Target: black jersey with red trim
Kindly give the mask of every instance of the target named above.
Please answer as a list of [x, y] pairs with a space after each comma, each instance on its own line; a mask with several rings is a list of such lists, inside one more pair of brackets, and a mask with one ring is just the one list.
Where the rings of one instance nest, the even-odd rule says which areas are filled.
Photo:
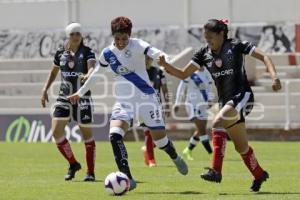
[[244, 92], [248, 91], [252, 93], [251, 88], [248, 81], [244, 65], [245, 63], [244, 59], [244, 55], [247, 54], [251, 55], [255, 48], [255, 46], [250, 43], [246, 41], [241, 42], [241, 41], [233, 39], [228, 39], [224, 42], [219, 54], [215, 54], [208, 46], [202, 48], [194, 54], [191, 63], [199, 67], [206, 67], [211, 74], [216, 86], [218, 93], [219, 98], [219, 102], [224, 105], [227, 101], [231, 100], [234, 96]]
[[[77, 51], [74, 55], [71, 55], [70, 51], [67, 50], [63, 48], [60, 48], [56, 53], [54, 57], [54, 64], [60, 68], [61, 74], [61, 82], [59, 94], [59, 98], [66, 99], [65, 97], [70, 95], [76, 92], [83, 84], [80, 80], [79, 76], [84, 75], [88, 72], [88, 68], [87, 64], [88, 60], [94, 59], [95, 61], [95, 55], [93, 51], [88, 47], [83, 44], [81, 44]], [[88, 91], [85, 95], [86, 96], [90, 96], [92, 92]]]
[[156, 67], [150, 67], [147, 71], [148, 75], [153, 87], [157, 92], [159, 95], [160, 93], [160, 91], [163, 84], [166, 84], [166, 78], [162, 70], [161, 70]]

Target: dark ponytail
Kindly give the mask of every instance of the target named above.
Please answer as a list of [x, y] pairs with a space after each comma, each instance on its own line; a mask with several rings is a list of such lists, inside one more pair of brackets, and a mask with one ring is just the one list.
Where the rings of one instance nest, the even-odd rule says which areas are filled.
[[228, 21], [226, 20], [209, 19], [207, 23], [204, 25], [204, 29], [207, 31], [211, 32], [218, 33], [218, 34], [223, 31], [224, 35], [224, 40], [228, 39], [228, 24], [227, 26]]

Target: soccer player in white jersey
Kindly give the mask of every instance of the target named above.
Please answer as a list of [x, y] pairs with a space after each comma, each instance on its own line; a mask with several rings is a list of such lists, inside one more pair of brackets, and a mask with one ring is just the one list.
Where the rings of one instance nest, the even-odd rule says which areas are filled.
[[175, 112], [178, 112], [179, 107], [183, 104], [185, 107], [186, 112], [190, 121], [194, 123], [196, 127], [194, 134], [190, 137], [189, 144], [183, 151], [183, 155], [189, 160], [194, 160], [192, 156], [192, 151], [195, 147], [199, 141], [201, 142], [208, 153], [212, 153], [212, 149], [209, 142], [209, 138], [206, 132], [206, 128], [208, 115], [208, 111], [214, 98], [214, 95], [212, 91], [212, 79], [208, 71], [205, 69], [203, 70], [198, 70], [195, 72], [188, 78], [184, 80], [181, 80], [177, 89], [175, 105]]
[[[126, 174], [130, 180], [130, 191], [136, 187], [136, 183], [131, 174], [128, 162], [128, 157], [126, 148], [123, 142], [123, 138], [125, 133], [132, 124], [134, 120], [138, 119], [142, 123], [146, 125], [150, 130], [156, 146], [165, 151], [173, 161], [180, 173], [184, 175], [188, 174], [188, 168], [185, 162], [177, 153], [172, 143], [168, 138], [165, 132], [165, 125], [162, 113], [161, 103], [154, 89], [151, 85], [146, 69], [145, 62], [145, 54], [156, 61], [163, 53], [142, 40], [131, 38], [132, 22], [126, 17], [117, 17], [111, 21], [111, 29], [114, 41], [109, 47], [104, 48], [100, 56], [100, 66], [105, 67], [109, 66], [115, 75], [114, 79], [116, 83], [115, 88], [116, 103], [113, 108], [111, 117], [109, 137], [111, 142], [116, 163], [120, 171]], [[79, 90], [69, 98], [74, 104], [86, 90], [87, 91], [95, 81], [92, 75]]]

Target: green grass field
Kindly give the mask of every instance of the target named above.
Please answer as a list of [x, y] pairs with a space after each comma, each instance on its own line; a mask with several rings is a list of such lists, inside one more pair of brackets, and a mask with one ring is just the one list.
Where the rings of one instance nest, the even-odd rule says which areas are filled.
[[[88, 183], [82, 182], [85, 172], [84, 144], [71, 144], [77, 158], [84, 167], [72, 182], [65, 182], [63, 178], [67, 168], [67, 164], [59, 154], [54, 144], [0, 143], [0, 200], [7, 200], [99, 200], [120, 198], [133, 200], [150, 199], [160, 200], [177, 199], [206, 199], [243, 199], [247, 200], [268, 199], [276, 200], [289, 199], [295, 200], [300, 198], [300, 142], [255, 142], [251, 143], [261, 164], [270, 173], [270, 179], [264, 184], [260, 193], [254, 195], [248, 191], [252, 178], [238, 155], [234, 150], [232, 143], [228, 142], [223, 173], [223, 180], [221, 184], [208, 183], [201, 180], [199, 176], [205, 166], [209, 166], [210, 158], [200, 144], [194, 151], [195, 161], [188, 162], [189, 168], [189, 174], [185, 177], [178, 174], [172, 163], [163, 152], [156, 150], [158, 168], [148, 168], [144, 165], [141, 149], [142, 143], [126, 142], [133, 175], [139, 183], [137, 189], [121, 197], [108, 196], [103, 186], [106, 175], [113, 171], [117, 172], [109, 142], [98, 142], [97, 147], [97, 164], [96, 169], [97, 183]], [[174, 142], [179, 152], [184, 148], [186, 142]]]

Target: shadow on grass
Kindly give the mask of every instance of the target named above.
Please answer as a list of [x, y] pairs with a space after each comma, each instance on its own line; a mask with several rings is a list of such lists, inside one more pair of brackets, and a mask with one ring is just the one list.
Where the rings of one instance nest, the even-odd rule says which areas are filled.
[[[93, 182], [92, 181], [88, 182], [81, 180], [74, 180], [69, 182], [83, 183], [90, 183], [100, 182], [104, 182], [104, 180], [96, 180]], [[137, 181], [135, 181], [139, 184], [143, 184], [147, 182]]]
[[101, 182], [105, 182], [102, 180], [89, 181], [79, 180], [74, 180], [69, 182], [75, 182], [86, 183], [90, 183]]
[[164, 194], [171, 195], [169, 194], [180, 195], [193, 195], [206, 194], [201, 192], [195, 191], [190, 191], [174, 192], [167, 191], [165, 192], [139, 192], [135, 194], [139, 194], [143, 195], [148, 194], [159, 194], [159, 195]]
[[300, 195], [300, 192], [262, 192], [252, 193], [248, 192], [250, 193], [239, 194], [231, 193], [220, 193], [219, 195], [223, 196], [230, 195], [237, 196], [241, 195], [239, 196], [248, 195]]

